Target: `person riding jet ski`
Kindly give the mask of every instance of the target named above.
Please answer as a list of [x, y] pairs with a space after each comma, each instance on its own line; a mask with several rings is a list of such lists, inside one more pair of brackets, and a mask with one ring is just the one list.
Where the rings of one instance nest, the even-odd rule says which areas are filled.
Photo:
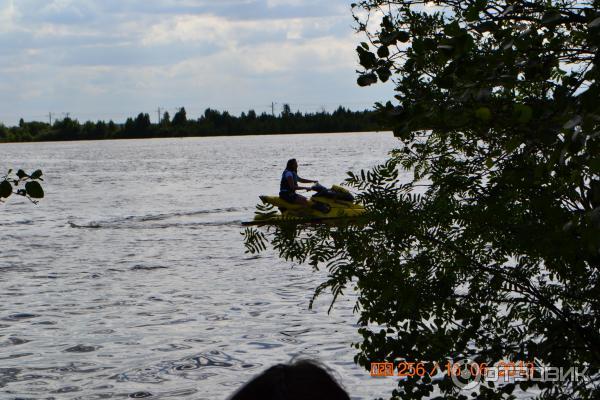
[[[308, 198], [296, 193], [296, 190], [307, 190], [305, 191], [317, 190], [313, 187], [303, 187], [298, 185], [298, 182], [303, 183], [313, 183], [318, 185], [318, 181], [301, 178], [297, 175], [298, 164], [296, 159], [291, 159], [287, 161], [286, 169], [283, 171], [281, 179], [279, 197], [288, 202], [294, 204], [299, 204], [305, 206], [309, 205]], [[325, 213], [329, 211], [329, 207], [323, 204], [315, 203], [312, 207]]]
[[[282, 173], [279, 196], [263, 195], [258, 196], [263, 204], [258, 204], [253, 221], [243, 222], [242, 225], [256, 225], [275, 224], [287, 221], [316, 221], [341, 219], [350, 220], [363, 216], [367, 211], [360, 201], [356, 201], [353, 195], [346, 189], [338, 185], [333, 185], [329, 188], [324, 187], [316, 181], [298, 177], [297, 172], [298, 165], [296, 159], [292, 159], [287, 162], [286, 170]], [[311, 190], [317, 192], [309, 199], [296, 193], [297, 190]], [[314, 184], [310, 187], [299, 186], [297, 182]], [[278, 209], [279, 213], [274, 209]]]
[[295, 204], [307, 205], [308, 201], [306, 197], [296, 193], [296, 190], [304, 190], [308, 191], [313, 190], [312, 187], [302, 187], [298, 185], [298, 182], [305, 183], [318, 183], [318, 181], [301, 178], [297, 175], [298, 164], [295, 158], [287, 161], [286, 169], [283, 172], [281, 179], [279, 197], [284, 200], [290, 203]]

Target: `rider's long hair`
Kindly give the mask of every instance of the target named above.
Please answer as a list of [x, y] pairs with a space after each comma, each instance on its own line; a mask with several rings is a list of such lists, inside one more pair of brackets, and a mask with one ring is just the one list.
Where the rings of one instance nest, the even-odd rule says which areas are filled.
[[297, 163], [295, 158], [287, 161], [286, 169], [295, 172], [297, 172]]

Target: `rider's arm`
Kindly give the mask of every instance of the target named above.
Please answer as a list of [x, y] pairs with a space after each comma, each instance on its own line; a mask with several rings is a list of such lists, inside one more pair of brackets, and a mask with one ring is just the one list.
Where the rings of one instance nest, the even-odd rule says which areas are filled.
[[[294, 190], [311, 190], [311, 188], [307, 187], [303, 187], [296, 185], [295, 185], [293, 177], [290, 175], [291, 176], [287, 176], [287, 180], [289, 187], [294, 188]], [[298, 178], [299, 181], [307, 183], [305, 182], [307, 181], [300, 178]]]
[[298, 177], [298, 181], [302, 183], [318, 183], [318, 181], [314, 180], [310, 180]]

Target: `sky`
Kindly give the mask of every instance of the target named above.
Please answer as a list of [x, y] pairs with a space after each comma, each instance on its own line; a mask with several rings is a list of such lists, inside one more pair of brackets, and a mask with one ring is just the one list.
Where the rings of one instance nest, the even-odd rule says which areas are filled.
[[390, 83], [361, 89], [356, 83], [358, 64], [355, 48], [364, 38], [354, 32], [349, 0], [0, 0], [0, 123], [15, 125], [19, 119], [48, 121], [50, 112], [53, 119], [68, 115], [79, 120], [112, 120], [119, 122], [145, 111], [156, 121], [158, 108], [172, 114], [180, 107], [185, 107], [189, 117], [196, 118], [208, 107], [229, 111], [234, 115], [252, 108], [258, 112], [270, 111], [272, 101], [278, 113], [285, 102], [295, 111], [334, 110], [339, 104], [354, 109], [371, 108], [374, 102], [390, 100], [394, 93]]

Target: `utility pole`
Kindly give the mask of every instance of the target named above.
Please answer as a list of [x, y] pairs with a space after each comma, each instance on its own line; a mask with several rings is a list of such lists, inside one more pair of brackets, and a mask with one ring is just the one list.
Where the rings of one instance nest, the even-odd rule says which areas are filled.
[[271, 106], [272, 110], [272, 116], [275, 116], [274, 111], [275, 102], [272, 102]]
[[49, 124], [51, 127], [52, 123], [52, 113], [50, 112], [48, 113], [49, 119]]
[[159, 106], [157, 110], [158, 118], [158, 124], [162, 123], [161, 122], [161, 109]]

